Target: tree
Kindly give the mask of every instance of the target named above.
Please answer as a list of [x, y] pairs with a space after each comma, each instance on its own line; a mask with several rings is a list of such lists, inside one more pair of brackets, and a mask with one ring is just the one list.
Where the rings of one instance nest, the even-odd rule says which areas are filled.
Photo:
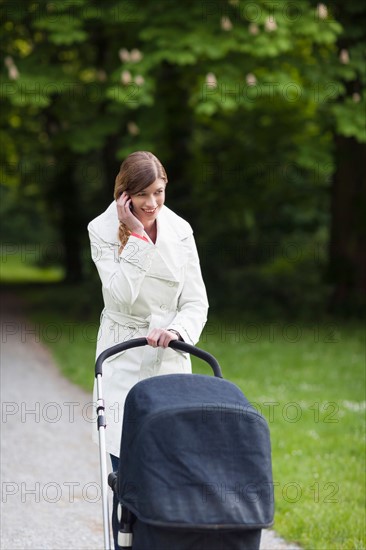
[[[361, 75], [360, 28], [351, 19], [342, 27], [342, 18], [354, 8], [332, 11], [324, 5], [302, 0], [295, 3], [238, 0], [176, 3], [164, 0], [152, 3], [109, 0], [103, 2], [80, 0], [66, 2], [58, 1], [2, 2], [9, 15], [3, 26], [5, 63], [2, 93], [9, 107], [4, 119], [11, 126], [10, 141], [19, 159], [27, 156], [30, 173], [24, 185], [36, 187], [63, 239], [68, 279], [80, 279], [82, 267], [81, 254], [86, 222], [100, 210], [100, 203], [108, 201], [119, 161], [136, 148], [153, 150], [168, 167], [170, 204], [192, 221], [202, 253], [203, 265], [218, 305], [226, 302], [247, 304], [250, 297], [266, 293], [292, 310], [299, 305], [310, 276], [313, 286], [320, 283], [320, 267], [311, 262], [309, 250], [327, 242], [326, 228], [331, 224], [331, 271], [335, 288], [341, 288], [346, 271], [342, 267], [347, 256], [353, 274], [360, 252], [350, 255], [347, 237], [341, 246], [335, 230], [339, 225], [336, 197], [330, 210], [330, 176], [337, 165], [333, 197], [339, 196], [335, 190], [344, 187], [344, 169], [335, 163], [332, 134], [360, 143], [364, 139], [360, 122], [363, 79]], [[287, 261], [282, 248], [294, 242], [303, 254], [299, 261]], [[53, 168], [37, 181], [35, 164], [43, 159]], [[347, 289], [358, 287], [364, 271], [358, 269], [359, 276], [347, 278]], [[12, 127], [9, 119], [14, 110], [19, 113], [20, 125]], [[353, 243], [359, 240], [361, 221], [351, 230]], [[340, 42], [353, 32], [352, 52]], [[349, 63], [339, 62], [339, 48], [348, 52]], [[19, 139], [24, 130], [33, 141]], [[230, 292], [219, 293], [224, 284]], [[276, 250], [266, 250], [272, 241]]]
[[334, 135], [334, 152], [336, 168], [333, 177], [331, 193], [331, 214], [329, 272], [329, 279], [335, 284], [330, 306], [333, 311], [356, 311], [366, 305], [366, 257], [364, 249], [366, 240], [366, 127], [365, 107], [366, 63], [364, 48], [366, 37], [366, 11], [363, 6], [355, 2], [346, 3], [337, 1], [332, 4], [334, 16], [342, 23], [343, 31], [338, 40], [332, 64], [339, 92], [335, 101], [330, 110], [331, 119], [328, 123]]

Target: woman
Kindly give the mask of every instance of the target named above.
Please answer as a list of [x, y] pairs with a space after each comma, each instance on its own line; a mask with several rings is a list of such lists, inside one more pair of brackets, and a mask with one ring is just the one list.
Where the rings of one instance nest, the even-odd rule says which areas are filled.
[[[128, 391], [140, 380], [156, 375], [191, 372], [190, 357], [167, 347], [170, 341], [180, 339], [194, 345], [198, 340], [207, 318], [208, 303], [191, 226], [184, 220], [164, 205], [167, 175], [160, 161], [150, 152], [139, 151], [129, 155], [122, 164], [115, 182], [114, 201], [106, 211], [92, 221], [88, 226], [93, 258], [101, 280], [104, 303], [97, 343], [97, 356], [105, 349], [130, 338], [147, 337], [148, 346], [125, 351], [106, 360], [103, 369], [103, 389], [106, 405], [107, 428], [106, 433], [106, 449], [111, 455], [113, 470], [118, 469], [124, 402]], [[98, 442], [96, 430], [93, 439]]]

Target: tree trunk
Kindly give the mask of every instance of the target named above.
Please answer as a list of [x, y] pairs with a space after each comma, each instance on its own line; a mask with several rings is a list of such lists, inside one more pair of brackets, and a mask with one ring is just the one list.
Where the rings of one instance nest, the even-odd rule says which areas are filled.
[[67, 156], [60, 155], [60, 159], [64, 160], [64, 168], [57, 173], [56, 192], [58, 207], [60, 215], [59, 227], [64, 251], [65, 282], [71, 283], [80, 282], [83, 278], [82, 262], [81, 233], [85, 231], [84, 222], [81, 210], [78, 188], [74, 180], [74, 175], [73, 164], [67, 161]]
[[113, 135], [107, 137], [102, 152], [102, 163], [104, 176], [104, 180], [101, 191], [101, 198], [102, 204], [108, 204], [112, 202], [115, 182], [115, 179], [119, 170], [121, 162], [118, 161], [116, 157], [117, 149], [116, 145], [118, 142], [118, 136]]
[[[167, 171], [168, 178], [171, 184], [168, 188], [170, 198], [177, 204], [179, 199], [179, 212], [184, 216], [190, 212], [192, 215], [192, 208], [189, 190], [188, 170], [190, 155], [189, 147], [192, 137], [192, 114], [188, 102], [188, 94], [184, 76], [180, 68], [166, 62], [162, 64], [161, 72], [157, 80], [158, 87], [156, 97], [163, 98], [162, 113], [165, 122], [164, 126], [165, 158], [163, 163]], [[170, 156], [166, 155], [170, 152]]]
[[360, 309], [366, 302], [366, 258], [365, 254], [366, 234], [366, 178], [365, 171], [366, 147], [352, 138], [337, 135], [335, 139], [336, 151], [336, 167], [331, 194], [331, 224], [329, 266], [329, 278], [334, 287], [330, 305], [330, 310], [346, 313]]

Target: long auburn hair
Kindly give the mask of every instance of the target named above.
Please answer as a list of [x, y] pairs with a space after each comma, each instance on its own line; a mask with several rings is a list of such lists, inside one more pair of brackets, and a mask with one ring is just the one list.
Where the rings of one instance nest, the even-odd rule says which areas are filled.
[[[127, 156], [121, 165], [115, 180], [114, 195], [116, 201], [124, 191], [131, 195], [138, 193], [153, 183], [157, 179], [162, 179], [166, 184], [168, 181], [167, 175], [163, 166], [157, 157], [150, 152], [144, 151], [137, 151]], [[129, 237], [131, 232], [124, 223], [120, 223], [119, 227], [118, 236], [120, 244], [119, 253], [123, 249]]]

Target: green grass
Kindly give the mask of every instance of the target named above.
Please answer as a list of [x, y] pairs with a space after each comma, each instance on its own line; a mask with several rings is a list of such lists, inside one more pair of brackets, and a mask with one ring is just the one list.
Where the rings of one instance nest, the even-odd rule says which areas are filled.
[[[366, 546], [365, 527], [365, 332], [359, 324], [315, 323], [311, 326], [300, 323], [250, 323], [245, 321], [233, 323], [210, 320], [201, 339], [200, 346], [215, 355], [222, 366], [224, 377], [237, 384], [251, 401], [267, 418], [271, 433], [275, 490], [275, 530], [288, 540], [296, 542], [306, 549], [360, 549]], [[73, 381], [90, 391], [93, 383], [94, 358], [100, 296], [85, 296], [77, 290], [67, 290], [68, 300], [61, 289], [56, 290], [51, 287], [45, 292], [27, 294], [32, 318], [42, 327], [41, 336], [50, 347], [63, 373]], [[194, 358], [194, 372], [209, 373], [209, 366]], [[87, 304], [93, 299], [95, 307], [88, 309]]]
[[37, 261], [42, 255], [42, 245], [10, 245], [0, 244], [0, 254], [1, 258], [0, 267], [0, 275], [2, 283], [11, 283], [13, 284], [35, 282], [57, 282], [62, 280], [63, 276], [63, 269], [59, 267], [42, 267], [37, 265]]
[[340, 549], [365, 548], [365, 396], [365, 336], [362, 328], [327, 323], [307, 328], [301, 324], [256, 325], [262, 336], [253, 342], [255, 330], [246, 333], [246, 323], [232, 327], [236, 333], [227, 338], [220, 324], [212, 336], [203, 337], [203, 346], [220, 359], [225, 377], [238, 384], [246, 395], [267, 418], [271, 432], [276, 510], [275, 527], [286, 539], [297, 542], [306, 549]]

